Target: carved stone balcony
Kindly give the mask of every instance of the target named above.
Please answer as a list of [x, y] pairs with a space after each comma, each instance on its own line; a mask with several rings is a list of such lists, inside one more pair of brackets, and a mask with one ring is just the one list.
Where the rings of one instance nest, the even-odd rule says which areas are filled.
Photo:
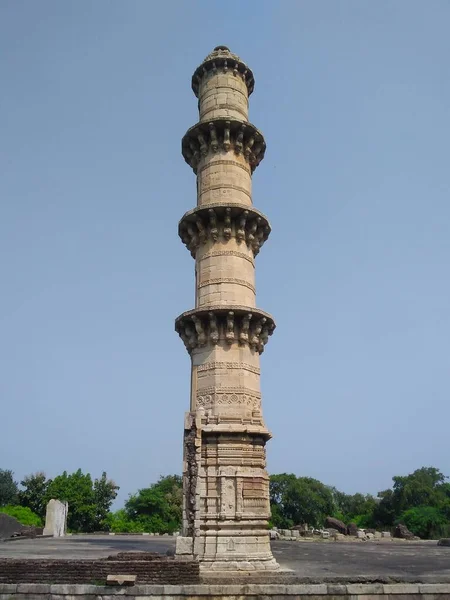
[[259, 253], [260, 249], [269, 236], [271, 229], [268, 219], [259, 211], [246, 205], [231, 203], [212, 203], [205, 206], [198, 207], [185, 213], [179, 223], [179, 236], [194, 258], [197, 249], [209, 240], [216, 241], [220, 239], [226, 241], [233, 237], [240, 243], [246, 243], [248, 247], [252, 248], [254, 256]]
[[187, 131], [182, 140], [182, 153], [185, 160], [193, 169], [196, 174], [197, 167], [201, 158], [213, 153], [233, 151], [237, 155], [243, 154], [250, 166], [252, 173], [264, 157], [266, 146], [263, 135], [255, 126], [248, 122], [224, 118], [217, 118], [207, 122], [199, 122]]
[[236, 343], [247, 345], [252, 349], [260, 354], [264, 351], [264, 347], [276, 326], [272, 317], [267, 313], [258, 309], [242, 306], [232, 306], [228, 307], [218, 306], [211, 306], [204, 309], [193, 309], [182, 314], [175, 320], [175, 329], [183, 341], [189, 353], [196, 348], [208, 345], [216, 345], [222, 342], [230, 345]]
[[253, 74], [249, 67], [236, 55], [232, 53], [226, 46], [217, 46], [205, 59], [201, 65], [197, 68], [192, 77], [192, 89], [198, 98], [199, 86], [202, 78], [208, 73], [219, 69], [226, 73], [228, 71], [237, 76], [241, 77], [246, 84], [249, 96], [253, 92], [255, 83]]

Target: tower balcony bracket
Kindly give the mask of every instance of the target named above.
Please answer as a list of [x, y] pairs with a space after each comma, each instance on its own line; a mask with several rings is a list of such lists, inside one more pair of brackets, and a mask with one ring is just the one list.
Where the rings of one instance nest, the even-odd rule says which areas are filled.
[[209, 240], [216, 241], [220, 239], [226, 241], [234, 237], [238, 243], [245, 243], [253, 252], [254, 257], [258, 254], [262, 246], [269, 236], [271, 229], [270, 224], [266, 216], [252, 207], [237, 203], [223, 203], [218, 202], [198, 207], [185, 213], [179, 223], [178, 232], [181, 239], [194, 257], [198, 248]]
[[276, 326], [272, 316], [262, 310], [252, 307], [230, 305], [229, 307], [223, 306], [211, 306], [192, 310], [182, 313], [175, 321], [175, 329], [184, 343], [190, 355], [195, 348], [211, 345], [216, 345], [222, 342], [228, 345], [235, 343], [242, 345], [247, 345], [253, 350], [261, 354]]
[[237, 155], [243, 155], [248, 163], [252, 172], [257, 167], [264, 157], [266, 145], [263, 135], [255, 126], [248, 122], [220, 117], [207, 122], [199, 122], [188, 130], [182, 139], [182, 154], [185, 160], [197, 174], [197, 167], [202, 157], [206, 157], [209, 153], [216, 154], [220, 152], [225, 153], [231, 150]]
[[200, 66], [195, 71], [192, 77], [192, 89], [196, 96], [198, 97], [200, 83], [205, 76], [212, 72], [214, 73], [220, 70], [225, 73], [229, 72], [237, 77], [241, 77], [246, 84], [249, 96], [253, 92], [255, 83], [253, 74], [249, 67], [238, 56], [233, 53], [225, 46], [217, 46], [204, 60]]

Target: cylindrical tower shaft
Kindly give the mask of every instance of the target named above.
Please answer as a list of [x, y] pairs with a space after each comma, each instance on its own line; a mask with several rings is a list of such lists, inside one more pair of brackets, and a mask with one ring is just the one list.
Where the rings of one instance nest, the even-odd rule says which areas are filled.
[[190, 408], [185, 421], [183, 536], [176, 547], [179, 554], [187, 548], [200, 560], [203, 569], [274, 569], [279, 567], [271, 554], [267, 524], [270, 515], [268, 474], [265, 469], [265, 443], [271, 437], [262, 418], [259, 358], [275, 326], [272, 317], [256, 307], [255, 258], [270, 232], [269, 220], [252, 206], [251, 175], [264, 156], [265, 144], [262, 134], [248, 122], [248, 97], [254, 87], [253, 75], [246, 65], [225, 47], [221, 46], [214, 49], [194, 74], [192, 86], [199, 99], [200, 121], [185, 134], [182, 144], [183, 156], [197, 174], [197, 207], [184, 215], [179, 224], [179, 234], [195, 259], [196, 283], [196, 307], [177, 318], [176, 328], [192, 359], [191, 395]]

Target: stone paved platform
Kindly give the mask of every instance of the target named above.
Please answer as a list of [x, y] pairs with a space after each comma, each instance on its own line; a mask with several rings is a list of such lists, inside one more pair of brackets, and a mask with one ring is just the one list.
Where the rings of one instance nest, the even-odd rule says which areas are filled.
[[[273, 541], [272, 548], [274, 555], [283, 568], [292, 570], [292, 576], [299, 581], [319, 582], [324, 581], [395, 581], [450, 582], [450, 547], [439, 547], [436, 542], [293, 542]], [[176, 538], [149, 536], [80, 536], [51, 539], [19, 540], [0, 543], [0, 558], [28, 558], [89, 559], [100, 558], [125, 551], [147, 551], [164, 553], [168, 550], [174, 550]]]

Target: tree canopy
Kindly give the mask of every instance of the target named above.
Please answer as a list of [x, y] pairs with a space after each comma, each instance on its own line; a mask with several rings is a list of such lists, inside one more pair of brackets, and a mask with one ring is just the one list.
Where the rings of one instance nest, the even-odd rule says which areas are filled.
[[[404, 523], [414, 534], [423, 538], [450, 537], [450, 483], [439, 469], [432, 467], [422, 467], [407, 475], [394, 475], [392, 487], [379, 492], [376, 497], [362, 493], [346, 494], [313, 478], [284, 473], [271, 475], [269, 491], [272, 513], [271, 524], [283, 528], [306, 523], [310, 526], [322, 527], [327, 516], [335, 517], [347, 523], [353, 522], [364, 528], [392, 529], [399, 523]], [[156, 482], [130, 495], [123, 508], [112, 513], [111, 508], [119, 487], [104, 473], [94, 481], [89, 473], [84, 473], [79, 469], [73, 473], [64, 472], [53, 479], [47, 479], [43, 471], [25, 476], [18, 487], [11, 470], [0, 470], [0, 511], [13, 515], [24, 524], [40, 524], [44, 518], [47, 502], [52, 498], [69, 502], [68, 529], [74, 532], [91, 532], [98, 531], [171, 533], [181, 529], [182, 509], [182, 478], [177, 475], [163, 476]]]
[[18, 503], [18, 486], [14, 479], [14, 473], [10, 470], [6, 470], [0, 469], [0, 506], [9, 505], [13, 505]]

